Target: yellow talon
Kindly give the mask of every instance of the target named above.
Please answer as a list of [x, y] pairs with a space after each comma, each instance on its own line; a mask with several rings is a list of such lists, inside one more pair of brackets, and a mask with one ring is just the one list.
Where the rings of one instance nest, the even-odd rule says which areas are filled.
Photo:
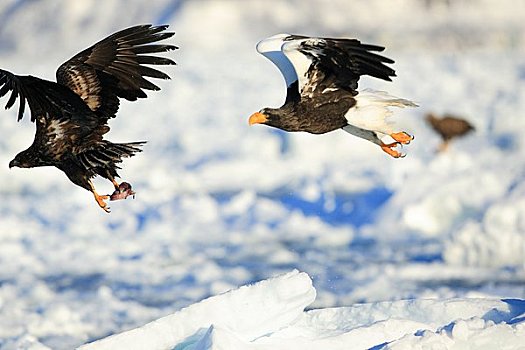
[[396, 147], [399, 143], [397, 142], [393, 142], [395, 143], [385, 144], [384, 144], [380, 146], [382, 150], [391, 156], [395, 158], [403, 158], [405, 155], [393, 149], [393, 147]]
[[98, 194], [94, 192], [95, 199], [100, 207], [105, 211], [108, 213], [110, 213], [110, 209], [104, 201], [105, 200], [106, 200], [110, 197], [107, 195], [98, 195]]
[[391, 137], [396, 141], [402, 144], [408, 144], [415, 138], [412, 136], [405, 132], [400, 132], [398, 133], [394, 133], [390, 134], [390, 138]]
[[110, 213], [110, 209], [104, 201], [105, 199], [106, 201], [109, 197], [109, 195], [98, 195], [92, 182], [90, 181], [89, 180], [89, 184], [92, 192], [97, 203], [105, 212]]

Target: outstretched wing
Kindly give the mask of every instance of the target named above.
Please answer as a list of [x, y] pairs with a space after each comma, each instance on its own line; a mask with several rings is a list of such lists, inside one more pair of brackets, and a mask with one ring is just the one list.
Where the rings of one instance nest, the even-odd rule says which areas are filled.
[[57, 83], [38, 78], [31, 76], [20, 76], [4, 70], [0, 70], [0, 98], [11, 92], [10, 96], [5, 107], [7, 109], [11, 108], [19, 97], [18, 121], [22, 119], [27, 103], [31, 112], [31, 121], [35, 121], [40, 117], [61, 119], [76, 114], [81, 114], [85, 112], [85, 106], [79, 98], [67, 88]]
[[296, 69], [299, 80], [299, 90], [302, 96], [311, 96], [332, 90], [344, 89], [356, 96], [359, 77], [367, 75], [381, 79], [391, 81], [390, 77], [395, 76], [395, 71], [384, 64], [395, 63], [390, 59], [372, 52], [384, 51], [384, 47], [374, 45], [362, 44], [359, 40], [355, 39], [312, 38], [301, 36], [293, 35], [285, 39], [282, 50]]
[[39, 164], [49, 165], [54, 163], [48, 163], [58, 160], [74, 146], [79, 143], [89, 145], [102, 139], [102, 135], [108, 131], [109, 127], [100, 124], [99, 120], [80, 98], [68, 88], [57, 83], [30, 76], [19, 76], [4, 70], [0, 70], [0, 98], [10, 92], [11, 93], [6, 105], [6, 109], [11, 108], [19, 97], [18, 120], [22, 120], [27, 104], [31, 113], [31, 121], [36, 122], [36, 131], [34, 144], [39, 150]]
[[175, 45], [159, 44], [151, 44], [172, 37], [174, 32], [165, 32], [168, 26], [139, 25], [122, 30], [106, 38], [78, 54], [60, 66], [56, 73], [58, 83], [66, 86], [82, 98], [90, 109], [106, 119], [114, 117], [119, 108], [119, 97], [132, 101], [147, 97], [144, 90], [160, 90], [160, 88], [145, 78], [170, 79], [168, 75], [145, 65], [175, 65], [174, 61], [168, 58], [154, 56], [148, 54], [164, 52], [177, 49]]

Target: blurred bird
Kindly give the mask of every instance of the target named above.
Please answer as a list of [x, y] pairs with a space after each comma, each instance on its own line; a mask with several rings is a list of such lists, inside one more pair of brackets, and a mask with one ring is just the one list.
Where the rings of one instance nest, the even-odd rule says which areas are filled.
[[447, 151], [449, 143], [452, 139], [462, 137], [470, 132], [475, 130], [474, 126], [465, 120], [449, 114], [445, 114], [442, 118], [437, 117], [434, 113], [428, 113], [426, 116], [427, 123], [432, 127], [434, 131], [440, 135], [443, 141], [439, 147], [437, 151]]
[[[398, 145], [409, 144], [414, 137], [403, 131], [395, 132], [385, 118], [393, 114], [388, 107], [413, 107], [418, 105], [410, 101], [392, 96], [385, 92], [371, 90], [357, 91], [358, 81], [363, 74], [384, 80], [391, 81], [390, 77], [395, 76], [395, 71], [386, 65], [395, 61], [372, 52], [384, 51], [384, 47], [364, 44], [355, 39], [317, 38], [286, 34], [279, 34], [263, 40], [257, 44], [257, 51], [273, 62], [279, 69], [284, 77], [287, 87], [287, 94], [285, 102], [280, 108], [265, 108], [251, 115], [248, 124], [264, 124], [290, 132], [303, 131], [315, 134], [321, 134], [340, 129], [379, 145], [383, 151], [395, 158], [404, 156], [394, 148]], [[382, 138], [388, 134], [394, 142], [383, 143]]]
[[143, 90], [160, 90], [160, 88], [143, 77], [149, 77], [161, 79], [169, 79], [168, 75], [145, 65], [172, 65], [176, 63], [170, 59], [147, 54], [164, 52], [177, 49], [176, 45], [150, 44], [172, 37], [174, 33], [165, 31], [169, 26], [139, 25], [122, 30], [106, 38], [78, 54], [60, 66], [56, 73], [57, 83], [31, 76], [20, 76], [0, 69], [0, 98], [12, 91], [5, 109], [11, 108], [19, 96], [18, 121], [23, 118], [26, 102], [31, 110], [31, 121], [36, 123], [36, 134], [33, 144], [27, 149], [21, 152], [9, 163], [9, 167], [27, 168], [45, 166], [54, 166], [63, 171], [73, 183], [92, 192], [99, 206], [109, 213], [109, 208], [105, 200], [110, 199], [110, 195], [99, 195], [96, 191], [91, 179], [98, 175], [111, 181], [116, 189], [111, 199], [123, 199], [134, 193], [128, 183], [124, 188], [116, 181], [118, 165], [124, 157], [130, 157], [137, 153], [145, 142], [113, 143], [102, 138], [109, 131], [108, 120], [116, 116], [121, 98], [131, 101], [147, 97]]

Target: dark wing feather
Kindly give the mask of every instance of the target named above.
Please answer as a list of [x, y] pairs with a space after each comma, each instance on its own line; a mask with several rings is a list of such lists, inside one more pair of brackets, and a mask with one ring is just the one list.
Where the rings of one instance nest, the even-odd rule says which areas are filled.
[[147, 54], [164, 52], [177, 49], [176, 45], [150, 44], [174, 36], [174, 32], [164, 32], [168, 26], [139, 25], [122, 30], [106, 38], [78, 54], [60, 66], [56, 73], [58, 83], [65, 85], [81, 97], [91, 110], [106, 119], [114, 117], [119, 108], [119, 98], [124, 98], [131, 101], [146, 97], [144, 90], [159, 90], [160, 88], [143, 77], [149, 77], [161, 79], [169, 79], [168, 75], [158, 70], [143, 65], [175, 65], [174, 61], [168, 58], [152, 56]]
[[309, 66], [304, 74], [303, 82], [300, 87], [301, 95], [306, 95], [310, 97], [315, 93], [320, 94], [327, 89], [343, 89], [355, 95], [359, 79], [363, 74], [389, 81], [395, 76], [395, 71], [386, 65], [395, 62], [390, 59], [375, 53], [383, 51], [384, 47], [374, 45], [362, 44], [359, 40], [353, 39], [311, 38], [294, 35], [285, 38], [286, 42], [283, 46], [283, 50], [297, 69], [297, 60], [294, 55], [298, 52], [305, 56], [309, 62]]
[[61, 119], [76, 114], [82, 114], [86, 112], [85, 106], [79, 98], [67, 88], [57, 83], [38, 78], [31, 76], [19, 76], [4, 70], [0, 70], [0, 98], [11, 92], [10, 96], [5, 107], [7, 109], [11, 108], [19, 97], [18, 121], [22, 119], [27, 103], [31, 112], [31, 121], [35, 121], [39, 117], [43, 117], [49, 119]]

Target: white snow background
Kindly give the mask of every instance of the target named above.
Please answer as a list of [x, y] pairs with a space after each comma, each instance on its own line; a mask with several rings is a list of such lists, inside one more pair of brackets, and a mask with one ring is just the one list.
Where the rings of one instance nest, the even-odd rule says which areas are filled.
[[[29, 74], [53, 80], [56, 68], [76, 53], [117, 30], [140, 23], [167, 24], [177, 34], [169, 41], [181, 48], [169, 54], [179, 65], [165, 69], [173, 80], [156, 82], [163, 89], [136, 103], [123, 102], [107, 138], [116, 142], [149, 140], [142, 153], [124, 162], [121, 176], [137, 190], [136, 200], [112, 202], [110, 215], [98, 208], [90, 193], [72, 184], [57, 168], [8, 169], [9, 160], [32, 143], [35, 126], [26, 119], [17, 124], [15, 109], [0, 114], [0, 349], [70, 349], [158, 320], [141, 328], [86, 345], [86, 349], [342, 349], [517, 349], [525, 347], [525, 64], [525, 3], [518, 0], [399, 1], [297, 0], [94, 1], [3, 0], [0, 5], [0, 67], [18, 74]], [[385, 55], [395, 60], [396, 78], [390, 83], [363, 77], [359, 86], [381, 89], [419, 103], [418, 109], [395, 111], [396, 125], [416, 136], [404, 159], [394, 160], [372, 144], [339, 131], [323, 135], [287, 134], [265, 126], [248, 127], [248, 115], [264, 107], [278, 107], [285, 98], [284, 81], [276, 67], [255, 51], [256, 42], [280, 32], [318, 36], [355, 37], [364, 42], [386, 46]], [[448, 153], [436, 154], [439, 139], [426, 125], [422, 117], [428, 111], [457, 113], [475, 124], [477, 132], [452, 144]], [[111, 183], [95, 181], [100, 192], [112, 191]], [[236, 287], [266, 279], [270, 280], [228, 292]]]

